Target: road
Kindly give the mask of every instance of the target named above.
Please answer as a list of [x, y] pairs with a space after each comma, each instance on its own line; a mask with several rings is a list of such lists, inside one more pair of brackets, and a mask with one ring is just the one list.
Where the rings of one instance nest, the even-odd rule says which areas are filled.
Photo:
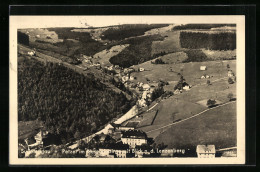
[[177, 122], [176, 122], [169, 124], [166, 125], [159, 128], [148, 131], [145, 133], [149, 133], [155, 131], [171, 126], [178, 124], [187, 120], [191, 119], [200, 115], [201, 115], [206, 112], [220, 107], [236, 102], [237, 101], [230, 101], [232, 102], [228, 102], [215, 107], [211, 108], [205, 110], [190, 117], [184, 119]]

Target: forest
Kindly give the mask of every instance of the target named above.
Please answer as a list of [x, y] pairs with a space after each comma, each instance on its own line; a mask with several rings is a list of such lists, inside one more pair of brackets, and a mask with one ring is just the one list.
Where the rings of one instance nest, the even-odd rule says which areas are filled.
[[29, 46], [29, 36], [26, 34], [19, 31], [17, 33], [17, 37], [18, 43], [20, 43], [24, 45]]
[[149, 24], [151, 25], [145, 24], [126, 24], [116, 27], [112, 27], [107, 30], [103, 32], [103, 36], [102, 39], [105, 40], [111, 40], [109, 41], [116, 40], [122, 40], [126, 38], [138, 36], [143, 35], [146, 31], [157, 28], [164, 27], [168, 26], [170, 24]]
[[214, 28], [227, 26], [232, 27], [236, 27], [236, 24], [187, 24], [183, 25], [179, 25], [174, 27], [173, 30], [179, 30], [194, 29], [209, 29]]
[[131, 44], [127, 47], [121, 52], [115, 56], [111, 57], [109, 61], [113, 64], [115, 65], [119, 65], [121, 67], [128, 67], [134, 65], [136, 65], [155, 58], [159, 56], [155, 54], [153, 55], [151, 55], [151, 46], [153, 41], [156, 41], [163, 40], [163, 37], [159, 35], [151, 35], [153, 36], [148, 36], [132, 38], [122, 42], [125, 44]]
[[236, 49], [236, 33], [234, 32], [221, 32], [217, 33], [193, 32], [180, 32], [180, 43], [182, 48], [197, 49], [206, 48], [204, 49], [215, 50], [232, 50]]
[[120, 116], [126, 112], [131, 108], [130, 103], [122, 92], [120, 93], [116, 93], [109, 89], [91, 74], [85, 76], [63, 66], [58, 64], [50, 63], [43, 64], [40, 62], [33, 59], [24, 58], [23, 60], [19, 60], [18, 67], [18, 121], [25, 121], [37, 119], [43, 121], [50, 132], [61, 138], [62, 142], [66, 143], [69, 140], [77, 139], [88, 135], [96, 131], [114, 118]]

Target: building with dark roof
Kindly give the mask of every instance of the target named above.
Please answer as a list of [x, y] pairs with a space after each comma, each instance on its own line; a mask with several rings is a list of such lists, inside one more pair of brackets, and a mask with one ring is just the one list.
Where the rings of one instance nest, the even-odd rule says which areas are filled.
[[143, 132], [139, 130], [130, 130], [126, 131], [122, 131], [122, 135], [121, 139], [124, 144], [128, 144], [131, 148], [133, 148], [138, 145], [139, 146], [143, 144], [147, 144], [147, 137], [146, 133]]

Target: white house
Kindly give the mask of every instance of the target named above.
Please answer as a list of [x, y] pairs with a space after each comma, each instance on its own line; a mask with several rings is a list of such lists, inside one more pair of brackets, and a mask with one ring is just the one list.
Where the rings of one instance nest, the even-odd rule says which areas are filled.
[[33, 56], [35, 55], [35, 51], [32, 51], [28, 52], [28, 55]]
[[122, 79], [123, 82], [125, 82], [129, 80], [129, 77], [127, 76], [123, 76]]
[[133, 81], [135, 79], [133, 78], [135, 77], [131, 76], [130, 75], [129, 80]]
[[146, 70], [143, 68], [139, 68], [140, 73], [141, 72]]
[[200, 66], [200, 70], [203, 71], [207, 70], [207, 67], [205, 66]]
[[187, 91], [188, 90], [190, 90], [190, 86], [186, 85], [182, 88]]
[[122, 136], [121, 139], [123, 144], [127, 144], [128, 145], [132, 148], [135, 148], [136, 145], [141, 146], [143, 144], [147, 144], [147, 137], [145, 133], [141, 131], [137, 130], [127, 130], [129, 131], [122, 132]]
[[100, 148], [99, 151], [99, 156], [106, 157], [108, 157], [112, 152], [113, 154], [113, 150], [109, 148]]
[[142, 86], [145, 91], [148, 91], [150, 88], [151, 87], [147, 84], [145, 84]]
[[215, 145], [197, 145], [196, 151], [197, 153], [198, 158], [215, 158], [215, 152], [216, 154]]
[[139, 106], [144, 107], [148, 106], [147, 105], [145, 100], [143, 99], [142, 99], [138, 100], [138, 102]]

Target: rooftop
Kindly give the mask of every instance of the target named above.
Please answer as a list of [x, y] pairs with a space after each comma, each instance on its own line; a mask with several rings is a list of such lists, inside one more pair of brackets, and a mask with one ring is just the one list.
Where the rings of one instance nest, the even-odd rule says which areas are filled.
[[117, 143], [113, 143], [105, 144], [100, 146], [100, 149], [106, 149], [121, 150], [125, 150], [129, 149], [129, 145], [125, 144], [121, 143], [123, 142], [119, 142]]
[[197, 145], [197, 149], [196, 152], [199, 153], [215, 153], [216, 152], [215, 149], [215, 145]]
[[142, 139], [146, 139], [147, 137], [146, 133], [139, 130], [129, 130], [127, 131], [123, 131], [122, 134], [123, 134], [122, 138], [135, 138]]

